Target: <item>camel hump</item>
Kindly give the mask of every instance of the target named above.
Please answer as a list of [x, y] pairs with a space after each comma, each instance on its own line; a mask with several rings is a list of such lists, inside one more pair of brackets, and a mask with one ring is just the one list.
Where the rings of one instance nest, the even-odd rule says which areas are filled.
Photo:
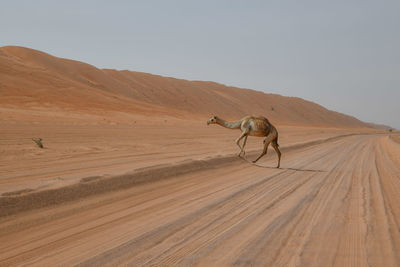
[[241, 121], [246, 121], [254, 118], [254, 116], [246, 116], [242, 118]]
[[252, 117], [255, 119], [267, 122], [268, 124], [269, 122], [269, 121], [266, 117], [262, 116], [255, 116], [257, 117]]

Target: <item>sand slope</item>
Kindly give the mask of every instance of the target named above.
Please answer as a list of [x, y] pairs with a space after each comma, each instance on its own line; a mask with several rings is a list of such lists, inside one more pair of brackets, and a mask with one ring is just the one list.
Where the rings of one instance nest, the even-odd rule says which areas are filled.
[[85, 63], [55, 57], [39, 51], [21, 47], [9, 46], [0, 48], [0, 104], [33, 106], [40, 107], [52, 106], [71, 107], [78, 109], [94, 109], [117, 110], [127, 112], [143, 112], [153, 109], [155, 113], [163, 113], [179, 115], [187, 113], [205, 116], [216, 114], [230, 119], [234, 119], [248, 114], [263, 115], [268, 117], [271, 121], [283, 124], [364, 127], [370, 126], [352, 117], [328, 110], [317, 104], [298, 98], [263, 93], [258, 91], [229, 87], [212, 82], [190, 81], [137, 72], [100, 69]]

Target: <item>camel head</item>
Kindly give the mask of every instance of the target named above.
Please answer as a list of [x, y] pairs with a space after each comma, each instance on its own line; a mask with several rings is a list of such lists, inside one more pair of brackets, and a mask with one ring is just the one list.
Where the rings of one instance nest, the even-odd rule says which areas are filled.
[[216, 124], [217, 120], [217, 118], [218, 117], [214, 116], [212, 117], [207, 121], [207, 125], [212, 124]]

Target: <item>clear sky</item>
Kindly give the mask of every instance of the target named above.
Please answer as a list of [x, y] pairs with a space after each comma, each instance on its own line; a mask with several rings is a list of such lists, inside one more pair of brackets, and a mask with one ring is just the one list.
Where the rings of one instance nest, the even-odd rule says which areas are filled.
[[44, 51], [54, 55], [83, 61], [101, 68], [127, 69], [193, 80], [209, 80], [235, 86], [290, 96], [297, 96], [313, 101], [333, 110], [355, 116], [361, 120], [385, 124], [400, 129], [400, 1], [362, 0], [267, 1], [177, 0], [141, 1], [40, 1], [13, 1], [0, 1], [0, 45], [20, 45]]

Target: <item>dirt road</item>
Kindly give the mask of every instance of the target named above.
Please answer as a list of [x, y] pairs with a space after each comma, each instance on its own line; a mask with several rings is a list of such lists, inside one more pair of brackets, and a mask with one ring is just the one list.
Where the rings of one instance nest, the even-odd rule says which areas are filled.
[[57, 265], [104, 266], [124, 265], [141, 266], [376, 266], [400, 266], [400, 145], [386, 135], [356, 135], [331, 140], [327, 142], [284, 151], [281, 169], [267, 167], [276, 165], [276, 156], [273, 151], [256, 166], [239, 159], [203, 167], [197, 170], [116, 191], [101, 194], [55, 206], [0, 218], [0, 265], [53, 266]]

